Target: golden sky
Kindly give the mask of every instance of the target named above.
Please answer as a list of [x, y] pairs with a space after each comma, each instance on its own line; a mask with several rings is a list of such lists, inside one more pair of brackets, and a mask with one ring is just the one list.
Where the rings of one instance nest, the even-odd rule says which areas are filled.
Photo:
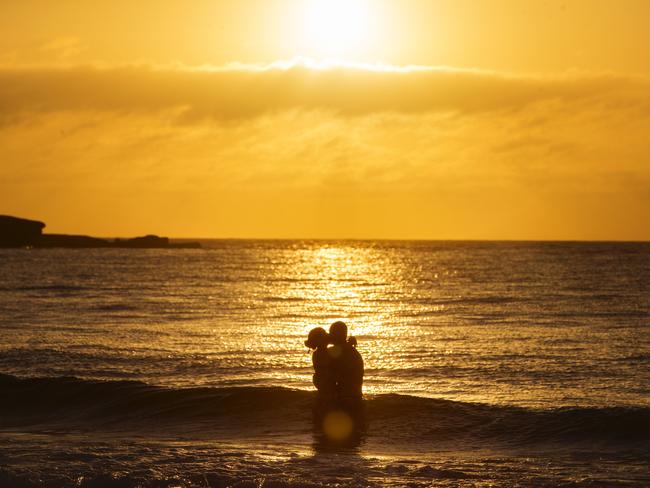
[[461, 239], [579, 239], [650, 240], [650, 178], [650, 2], [643, 0], [208, 0], [70, 1], [25, 0], [0, 2], [0, 208], [0, 212], [47, 221], [47, 231], [126, 236], [153, 232], [170, 236], [207, 237]]

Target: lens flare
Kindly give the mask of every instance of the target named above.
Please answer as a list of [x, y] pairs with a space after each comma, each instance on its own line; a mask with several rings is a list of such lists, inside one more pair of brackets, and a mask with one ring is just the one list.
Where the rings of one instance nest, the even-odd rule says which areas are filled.
[[342, 441], [350, 437], [353, 429], [353, 419], [346, 413], [340, 410], [336, 410], [328, 413], [323, 420], [323, 431], [328, 438], [333, 441]]

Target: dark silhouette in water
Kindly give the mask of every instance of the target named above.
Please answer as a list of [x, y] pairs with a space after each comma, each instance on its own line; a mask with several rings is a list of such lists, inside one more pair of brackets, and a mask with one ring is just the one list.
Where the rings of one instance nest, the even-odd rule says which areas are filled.
[[314, 369], [313, 382], [318, 392], [320, 402], [330, 404], [334, 402], [336, 397], [336, 380], [334, 370], [334, 360], [328, 351], [329, 337], [328, 333], [323, 328], [319, 327], [311, 330], [305, 343], [306, 346], [314, 350], [312, 357], [312, 362]]
[[362, 397], [362, 389], [364, 370], [363, 360], [356, 348], [356, 338], [347, 338], [347, 325], [339, 321], [331, 325], [329, 335], [322, 327], [312, 329], [305, 344], [314, 351], [312, 355], [314, 370], [313, 380], [318, 392], [318, 398], [314, 410], [315, 446], [317, 450], [328, 450], [344, 447], [357, 447], [361, 442], [366, 426], [365, 412]]
[[349, 404], [361, 401], [364, 370], [363, 360], [356, 348], [356, 339], [351, 336], [348, 340], [347, 333], [347, 325], [343, 322], [339, 321], [331, 324], [329, 334], [332, 354], [335, 358], [334, 365], [334, 371], [336, 386], [337, 397], [339, 401], [345, 404]]

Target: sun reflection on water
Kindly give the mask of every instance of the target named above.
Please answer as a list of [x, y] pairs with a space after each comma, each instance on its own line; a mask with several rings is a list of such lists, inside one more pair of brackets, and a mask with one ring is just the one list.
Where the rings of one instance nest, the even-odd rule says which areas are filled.
[[[377, 308], [372, 307], [373, 302], [377, 297], [377, 288], [387, 286], [386, 280], [379, 268], [381, 264], [381, 257], [368, 248], [338, 247], [330, 245], [307, 250], [300, 261], [303, 275], [318, 276], [319, 278], [307, 292], [320, 306], [320, 316], [330, 322], [342, 320], [348, 323], [350, 335], [365, 336], [377, 334], [381, 331], [381, 323], [377, 319]], [[305, 324], [305, 331], [311, 329], [311, 324]]]
[[[302, 276], [318, 277], [307, 289], [302, 291], [315, 321], [303, 324], [302, 329], [305, 336], [312, 327], [319, 326], [327, 327], [335, 321], [342, 320], [348, 324], [350, 334], [359, 340], [359, 349], [364, 357], [367, 372], [364, 390], [369, 392], [394, 390], [389, 384], [373, 385], [373, 370], [397, 370], [404, 365], [404, 357], [395, 353], [395, 341], [409, 341], [417, 337], [417, 332], [406, 327], [408, 321], [400, 316], [399, 309], [407, 306], [391, 301], [389, 297], [408, 294], [407, 284], [400, 270], [385, 252], [378, 252], [370, 246], [326, 245], [303, 249], [295, 272]], [[431, 309], [437, 312], [444, 310], [444, 306], [436, 306]]]
[[[18, 291], [5, 293], [6, 322], [13, 330], [0, 339], [6, 373], [21, 375], [83, 375], [103, 379], [133, 379], [173, 387], [243, 385], [312, 389], [310, 355], [303, 343], [310, 328], [327, 327], [336, 320], [346, 321], [366, 364], [365, 393], [396, 392], [458, 400], [527, 405], [570, 404], [585, 402], [644, 404], [649, 401], [639, 385], [647, 384], [639, 366], [648, 356], [648, 342], [640, 340], [647, 325], [648, 296], [641, 287], [627, 284], [646, 282], [643, 253], [608, 254], [602, 245], [589, 245], [600, 251], [578, 253], [571, 247], [541, 244], [355, 242], [295, 241], [219, 242], [204, 252], [154, 252], [135, 255], [114, 251], [78, 253], [57, 252], [19, 254], [5, 264], [7, 287]], [[26, 287], [24, 283], [40, 283], [46, 280], [78, 283], [74, 290]], [[39, 348], [38, 354], [24, 356], [23, 351]], [[15, 307], [19, 300], [30, 303], [29, 307]]]

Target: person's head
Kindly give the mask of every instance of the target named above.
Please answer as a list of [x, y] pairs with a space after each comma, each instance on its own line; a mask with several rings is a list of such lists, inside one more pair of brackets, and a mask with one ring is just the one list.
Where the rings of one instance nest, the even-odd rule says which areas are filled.
[[343, 344], [346, 342], [347, 334], [347, 326], [343, 321], [338, 321], [333, 323], [330, 327], [329, 332], [329, 339], [332, 344]]
[[316, 349], [322, 346], [327, 346], [329, 340], [329, 336], [327, 332], [322, 327], [318, 327], [313, 329], [309, 332], [307, 340], [305, 341], [305, 345], [311, 349]]

